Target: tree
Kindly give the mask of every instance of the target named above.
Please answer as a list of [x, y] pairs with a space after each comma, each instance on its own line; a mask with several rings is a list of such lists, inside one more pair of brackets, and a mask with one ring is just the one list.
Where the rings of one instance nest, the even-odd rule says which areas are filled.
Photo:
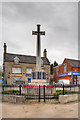
[[52, 76], [53, 73], [53, 64], [51, 64], [50, 67], [50, 72]]
[[53, 67], [58, 66], [58, 64], [55, 60], [53, 66]]
[[50, 65], [50, 72], [52, 76], [53, 74], [53, 67], [58, 66], [58, 64], [55, 60], [54, 63]]

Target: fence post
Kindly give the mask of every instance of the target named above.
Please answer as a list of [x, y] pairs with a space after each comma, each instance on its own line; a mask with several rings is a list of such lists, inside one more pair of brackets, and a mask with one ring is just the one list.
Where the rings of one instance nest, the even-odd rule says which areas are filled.
[[19, 85], [19, 95], [21, 95], [21, 85]]
[[2, 93], [4, 90], [4, 85], [2, 85]]
[[78, 87], [78, 101], [80, 101], [80, 84]]
[[52, 94], [52, 85], [51, 87], [51, 96]]
[[63, 96], [64, 94], [64, 83], [63, 85]]
[[44, 86], [44, 104], [45, 102], [45, 84]]
[[79, 89], [78, 90], [80, 95], [80, 85], [78, 87]]
[[71, 90], [71, 83], [70, 85], [70, 92]]
[[40, 101], [40, 84], [39, 86], [39, 103]]

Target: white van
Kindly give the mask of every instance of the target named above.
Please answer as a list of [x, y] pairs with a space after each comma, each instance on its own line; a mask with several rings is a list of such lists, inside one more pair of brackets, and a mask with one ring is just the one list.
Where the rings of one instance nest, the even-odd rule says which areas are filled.
[[69, 85], [70, 84], [70, 80], [68, 79], [62, 79], [60, 80], [56, 83], [54, 84], [60, 84]]

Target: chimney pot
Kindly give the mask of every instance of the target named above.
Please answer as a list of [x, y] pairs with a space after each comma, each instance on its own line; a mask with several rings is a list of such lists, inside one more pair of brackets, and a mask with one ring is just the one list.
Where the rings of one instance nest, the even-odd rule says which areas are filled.
[[47, 57], [47, 52], [45, 48], [43, 52], [43, 57]]
[[6, 51], [7, 47], [5, 42], [4, 45], [4, 54], [5, 54], [7, 50]]

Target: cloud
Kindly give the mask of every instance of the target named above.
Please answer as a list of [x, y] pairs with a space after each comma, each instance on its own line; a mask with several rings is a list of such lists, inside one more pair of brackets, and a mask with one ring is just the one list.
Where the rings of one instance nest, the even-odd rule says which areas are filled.
[[41, 30], [45, 30], [46, 35], [41, 37], [42, 52], [44, 48], [47, 48], [48, 52], [48, 57], [52, 63], [55, 59], [60, 63], [61, 63], [64, 58], [64, 57], [75, 58], [76, 60], [77, 56], [78, 40], [78, 34], [77, 36], [78, 30], [77, 32], [78, 26], [78, 4], [76, 3], [68, 3], [70, 2], [62, 3], [64, 2], [60, 3], [53, 2], [53, 3], [48, 2], [44, 3], [46, 2], [41, 3], [37, 2], [31, 3], [33, 2], [12, 2], [14, 3], [9, 2], [7, 3], [3, 3], [2, 9], [3, 25], [3, 34], [2, 32], [3, 38], [3, 42], [7, 42], [8, 48], [8, 52], [20, 53], [25, 54], [36, 55], [36, 36], [32, 36], [32, 30], [37, 30], [36, 25], [36, 24], [40, 23], [42, 26], [41, 25]]

